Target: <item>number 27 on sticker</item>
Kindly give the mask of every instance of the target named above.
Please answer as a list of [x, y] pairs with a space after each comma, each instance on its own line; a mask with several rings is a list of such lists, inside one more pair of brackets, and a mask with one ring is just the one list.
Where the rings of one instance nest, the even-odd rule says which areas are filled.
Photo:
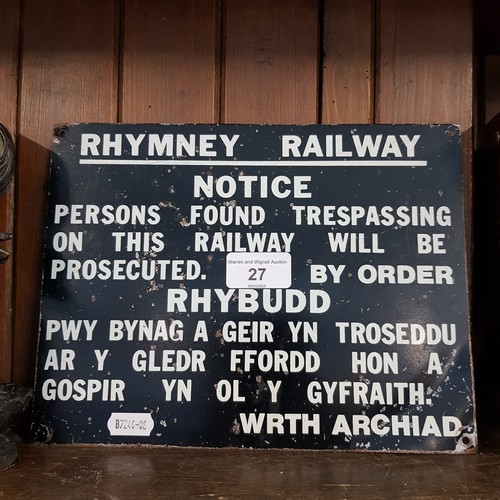
[[251, 281], [262, 281], [264, 278], [264, 274], [266, 270], [266, 268], [250, 268], [249, 271], [249, 275], [248, 280]]
[[290, 288], [292, 279], [291, 276], [291, 256], [289, 253], [277, 252], [234, 252], [228, 254], [226, 260], [226, 285], [230, 288], [240, 288], [244, 289], [249, 288]]

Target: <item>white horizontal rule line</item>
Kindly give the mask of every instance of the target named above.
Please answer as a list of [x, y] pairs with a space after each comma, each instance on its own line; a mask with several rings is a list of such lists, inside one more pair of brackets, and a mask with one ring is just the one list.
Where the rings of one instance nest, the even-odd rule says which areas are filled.
[[85, 165], [159, 165], [167, 165], [206, 166], [210, 165], [217, 166], [231, 166], [235, 165], [254, 166], [301, 166], [366, 167], [425, 167], [429, 163], [425, 160], [257, 160], [253, 161], [237, 160], [191, 160], [187, 159], [151, 160], [146, 160], [102, 159], [80, 159], [80, 164]]

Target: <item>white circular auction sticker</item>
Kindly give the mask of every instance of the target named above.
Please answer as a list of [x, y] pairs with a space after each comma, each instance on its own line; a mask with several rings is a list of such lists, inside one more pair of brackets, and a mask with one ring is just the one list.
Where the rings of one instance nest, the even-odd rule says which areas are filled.
[[291, 254], [284, 252], [232, 252], [227, 254], [226, 263], [226, 284], [228, 288], [242, 289], [255, 288], [290, 288], [292, 279], [291, 274]]

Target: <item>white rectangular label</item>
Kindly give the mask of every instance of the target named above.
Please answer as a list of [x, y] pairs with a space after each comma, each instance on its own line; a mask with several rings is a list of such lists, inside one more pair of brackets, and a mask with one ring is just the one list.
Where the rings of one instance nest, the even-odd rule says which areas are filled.
[[154, 426], [154, 423], [150, 413], [112, 413], [107, 423], [108, 429], [111, 435], [134, 436], [149, 436]]
[[227, 254], [226, 263], [226, 285], [230, 288], [242, 289], [255, 288], [274, 288], [278, 289], [290, 287], [292, 279], [291, 272], [291, 254], [284, 252], [233, 252]]

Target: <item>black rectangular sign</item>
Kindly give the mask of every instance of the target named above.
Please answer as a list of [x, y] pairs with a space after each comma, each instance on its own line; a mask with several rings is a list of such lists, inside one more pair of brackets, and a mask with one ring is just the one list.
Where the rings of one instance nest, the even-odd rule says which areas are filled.
[[382, 451], [474, 452], [476, 437], [470, 354], [459, 127], [452, 125], [259, 126], [252, 125], [77, 124], [57, 128], [52, 151], [41, 307], [40, 337], [33, 422], [33, 439], [58, 443], [127, 443], [221, 447], [264, 447]]

